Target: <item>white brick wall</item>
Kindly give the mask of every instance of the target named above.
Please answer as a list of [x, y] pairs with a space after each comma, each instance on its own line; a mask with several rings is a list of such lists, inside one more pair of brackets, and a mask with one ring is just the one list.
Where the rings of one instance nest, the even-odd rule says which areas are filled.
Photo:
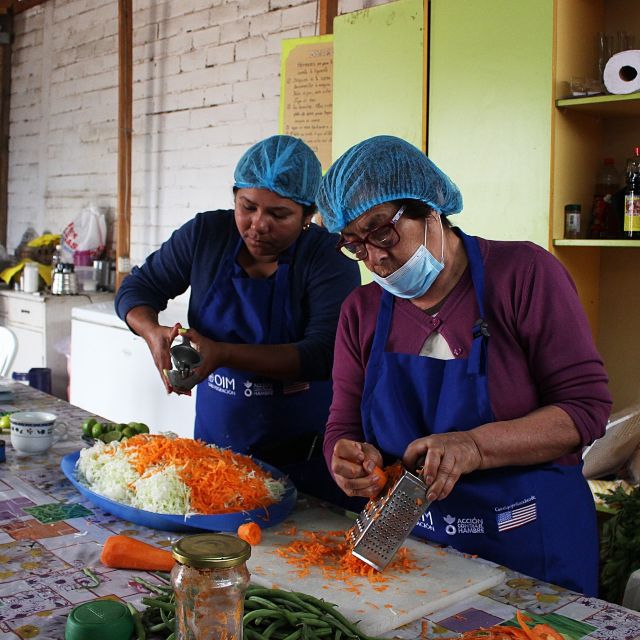
[[[278, 130], [281, 39], [317, 34], [317, 0], [136, 0], [134, 7], [134, 50], [131, 262], [138, 263], [171, 234], [172, 230], [201, 210], [230, 207], [234, 164], [249, 145]], [[13, 53], [10, 145], [8, 250], [13, 251], [27, 227], [58, 232], [89, 202], [96, 202], [113, 220], [117, 197], [118, 24], [117, 3], [112, 0], [52, 0], [18, 15]], [[341, 14], [379, 4], [388, 0], [340, 0]]]

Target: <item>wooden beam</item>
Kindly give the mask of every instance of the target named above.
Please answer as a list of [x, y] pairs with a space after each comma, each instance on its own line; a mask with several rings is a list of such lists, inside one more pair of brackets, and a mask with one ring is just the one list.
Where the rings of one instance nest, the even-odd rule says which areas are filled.
[[14, 15], [36, 6], [44, 3], [47, 0], [13, 0], [12, 5]]
[[118, 120], [118, 197], [116, 251], [116, 290], [130, 269], [130, 234], [131, 212], [131, 175], [132, 133], [132, 36], [133, 32], [132, 19], [132, 0], [118, 0], [119, 32], [119, 97]]
[[319, 17], [319, 34], [322, 35], [333, 34], [333, 22], [338, 12], [338, 0], [320, 0]]
[[13, 17], [10, 13], [0, 18], [1, 33], [7, 34], [9, 42], [0, 44], [0, 244], [6, 247], [7, 241], [8, 206], [8, 178], [9, 156], [9, 140], [11, 84], [11, 43], [13, 31]]

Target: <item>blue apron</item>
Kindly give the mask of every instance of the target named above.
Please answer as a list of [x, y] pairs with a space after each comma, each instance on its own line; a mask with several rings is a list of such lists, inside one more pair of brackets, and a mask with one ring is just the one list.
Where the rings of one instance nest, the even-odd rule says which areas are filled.
[[[596, 595], [598, 582], [598, 540], [594, 503], [580, 465], [568, 466], [549, 463], [543, 465], [482, 470], [461, 477], [448, 498], [433, 503], [412, 534], [494, 561], [516, 571], [590, 595]], [[495, 420], [490, 403], [487, 374], [489, 333], [484, 314], [484, 269], [477, 239], [460, 232], [468, 256], [480, 317], [474, 325], [472, 349], [468, 359], [444, 360], [385, 351], [392, 320], [394, 296], [383, 291], [370, 358], [367, 366], [361, 409], [365, 439], [378, 447], [386, 457], [401, 458], [410, 442], [430, 434], [469, 430]]]
[[[332, 395], [331, 381], [298, 382], [288, 383], [229, 368], [218, 368], [198, 385], [196, 401], [195, 437], [210, 443], [254, 456], [281, 469], [288, 474], [298, 489], [319, 496], [325, 486], [332, 496], [336, 490], [322, 455], [322, 441]], [[280, 256], [275, 274], [268, 278], [249, 278], [236, 260], [244, 241], [240, 237], [232, 252], [223, 259], [217, 275], [203, 299], [198, 312], [199, 323], [198, 330], [207, 337], [217, 341], [238, 344], [280, 344], [294, 342], [301, 337], [294, 327], [289, 292], [289, 270], [295, 244]]]

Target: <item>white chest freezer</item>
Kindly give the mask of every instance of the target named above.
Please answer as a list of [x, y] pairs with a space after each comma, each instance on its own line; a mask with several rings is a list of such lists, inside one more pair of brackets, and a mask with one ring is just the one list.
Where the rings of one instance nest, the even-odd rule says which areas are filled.
[[[186, 437], [193, 437], [195, 410], [195, 388], [191, 396], [167, 394], [145, 341], [131, 332], [123, 321], [118, 318], [111, 301], [77, 307], [72, 310], [70, 394], [71, 403], [112, 422], [142, 422], [148, 425], [152, 433], [169, 430]], [[171, 326], [177, 322], [188, 327], [186, 306], [175, 304], [159, 315], [161, 323]]]

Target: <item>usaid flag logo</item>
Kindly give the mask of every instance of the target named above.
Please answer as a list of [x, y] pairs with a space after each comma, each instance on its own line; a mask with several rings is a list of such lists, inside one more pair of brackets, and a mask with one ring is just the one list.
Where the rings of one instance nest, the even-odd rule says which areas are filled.
[[496, 520], [499, 532], [510, 530], [524, 525], [537, 519], [537, 503], [534, 495], [522, 501], [505, 507], [497, 508]]

